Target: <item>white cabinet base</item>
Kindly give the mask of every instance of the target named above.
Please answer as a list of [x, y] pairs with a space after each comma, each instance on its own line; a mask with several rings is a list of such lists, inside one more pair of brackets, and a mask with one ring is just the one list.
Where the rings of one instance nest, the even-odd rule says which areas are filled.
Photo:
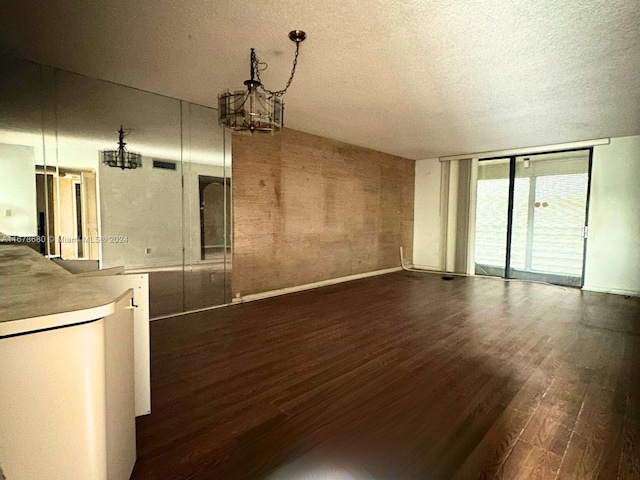
[[117, 300], [114, 314], [101, 319], [54, 329], [0, 338], [0, 468], [7, 480], [33, 480], [54, 479], [77, 480], [129, 480], [136, 458], [134, 376], [133, 312], [131, 306], [132, 292], [128, 291]]
[[56, 479], [101, 480], [107, 478], [105, 367], [105, 321], [102, 319], [88, 323], [0, 339], [0, 465], [7, 479], [35, 480]]

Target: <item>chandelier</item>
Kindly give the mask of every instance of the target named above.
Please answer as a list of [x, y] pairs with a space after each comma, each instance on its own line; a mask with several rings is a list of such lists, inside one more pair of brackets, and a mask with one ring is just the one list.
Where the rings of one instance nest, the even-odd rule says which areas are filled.
[[129, 152], [126, 148], [126, 143], [124, 142], [125, 132], [121, 124], [119, 132], [118, 149], [116, 150], [105, 150], [103, 153], [103, 163], [111, 167], [118, 167], [122, 169], [134, 169], [142, 166], [141, 155], [137, 153]]
[[290, 76], [283, 90], [272, 91], [265, 88], [260, 79], [260, 71], [266, 69], [268, 65], [259, 61], [253, 48], [251, 48], [250, 59], [250, 78], [244, 82], [247, 90], [226, 90], [218, 95], [218, 123], [236, 131], [263, 132], [268, 132], [272, 133], [280, 131], [283, 126], [284, 105], [281, 98], [285, 94], [293, 79], [297, 65], [300, 43], [306, 39], [306, 33], [300, 30], [294, 30], [289, 33], [289, 38], [296, 44], [293, 65]]

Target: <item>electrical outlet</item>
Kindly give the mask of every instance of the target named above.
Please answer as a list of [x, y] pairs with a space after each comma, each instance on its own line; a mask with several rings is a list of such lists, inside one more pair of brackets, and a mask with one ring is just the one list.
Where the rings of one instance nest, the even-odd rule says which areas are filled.
[[151, 252], [151, 248], [147, 247], [145, 249], [145, 254], [150, 254]]
[[10, 209], [5, 209], [4, 214], [5, 217], [9, 217], [12, 216], [12, 210]]

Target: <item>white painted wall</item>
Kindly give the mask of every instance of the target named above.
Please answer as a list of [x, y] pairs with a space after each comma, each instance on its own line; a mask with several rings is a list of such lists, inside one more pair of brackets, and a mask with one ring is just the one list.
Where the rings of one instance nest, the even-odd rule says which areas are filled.
[[437, 158], [415, 161], [414, 223], [413, 263], [415, 267], [433, 270], [442, 270], [441, 259], [441, 210], [440, 206], [441, 196], [441, 162]]
[[[182, 193], [181, 164], [177, 163], [177, 170], [154, 169], [152, 165], [153, 159], [143, 156], [142, 167], [132, 170], [123, 170], [100, 164], [99, 169], [100, 187], [101, 235], [106, 241], [102, 242], [102, 269], [122, 265], [129, 269], [165, 266], [180, 266], [183, 260], [182, 227]], [[125, 242], [109, 241], [115, 237], [127, 237]], [[148, 254], [144, 252], [146, 248], [150, 249]]]
[[0, 177], [2, 181], [0, 187], [0, 233], [16, 236], [37, 236], [37, 223], [35, 161], [34, 148], [27, 146], [0, 143]]
[[610, 145], [594, 146], [589, 223], [589, 233], [587, 244], [585, 279], [584, 289], [625, 294], [640, 295], [640, 136], [612, 138]]

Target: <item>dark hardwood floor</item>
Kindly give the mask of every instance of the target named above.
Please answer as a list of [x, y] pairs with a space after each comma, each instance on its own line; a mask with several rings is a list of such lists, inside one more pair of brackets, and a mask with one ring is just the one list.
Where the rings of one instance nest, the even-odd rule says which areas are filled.
[[132, 479], [426, 480], [441, 479], [640, 479], [640, 299], [539, 284], [464, 277], [445, 282], [437, 275], [401, 272], [151, 323], [152, 360], [152, 414], [138, 419], [138, 459]]

